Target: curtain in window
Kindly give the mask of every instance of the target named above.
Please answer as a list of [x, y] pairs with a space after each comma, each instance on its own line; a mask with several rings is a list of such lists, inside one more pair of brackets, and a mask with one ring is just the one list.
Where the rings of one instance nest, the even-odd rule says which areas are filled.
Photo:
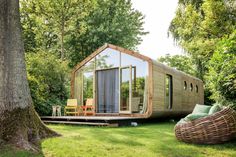
[[118, 113], [119, 107], [119, 69], [110, 69], [112, 70], [107, 70], [97, 71], [97, 98], [98, 112], [101, 113]]

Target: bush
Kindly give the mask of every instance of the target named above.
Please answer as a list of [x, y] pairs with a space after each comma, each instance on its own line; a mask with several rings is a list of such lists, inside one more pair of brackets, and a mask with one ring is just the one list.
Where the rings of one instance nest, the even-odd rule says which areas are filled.
[[68, 98], [69, 88], [68, 70], [69, 71], [66, 61], [62, 61], [52, 54], [44, 52], [39, 52], [37, 53], [30, 53], [26, 55], [27, 72], [30, 89], [36, 111], [41, 115], [51, 115], [52, 111], [52, 107], [51, 106], [55, 104], [60, 105], [64, 105], [67, 98]]
[[209, 97], [212, 99], [223, 102], [223, 104], [228, 105], [230, 104], [236, 106], [236, 99], [235, 101], [236, 95], [236, 30], [230, 37], [226, 38], [225, 38], [220, 42], [219, 43], [218, 48], [209, 62], [208, 69], [209, 67], [209, 71], [205, 78], [206, 78], [206, 82], [207, 88], [209, 88], [212, 93], [213, 94]]

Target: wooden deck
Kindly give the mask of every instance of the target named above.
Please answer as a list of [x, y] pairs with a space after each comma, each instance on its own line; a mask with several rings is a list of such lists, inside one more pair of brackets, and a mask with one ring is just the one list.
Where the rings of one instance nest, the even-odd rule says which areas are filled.
[[41, 116], [42, 121], [43, 121], [46, 123], [52, 123], [65, 124], [82, 125], [86, 125], [105, 126], [117, 126], [126, 125], [130, 125], [131, 122], [136, 122], [143, 119], [144, 118], [138, 117], [127, 117], [109, 116]]
[[87, 122], [80, 122], [66, 121], [59, 121], [47, 120], [42, 121], [45, 123], [56, 124], [63, 124], [78, 125], [86, 125], [101, 126], [110, 126], [110, 124], [108, 123], [101, 123]]
[[108, 121], [113, 120], [125, 120], [138, 119], [142, 119], [139, 117], [126, 117], [110, 116], [41, 116], [41, 119], [60, 119], [75, 120], [104, 120]]

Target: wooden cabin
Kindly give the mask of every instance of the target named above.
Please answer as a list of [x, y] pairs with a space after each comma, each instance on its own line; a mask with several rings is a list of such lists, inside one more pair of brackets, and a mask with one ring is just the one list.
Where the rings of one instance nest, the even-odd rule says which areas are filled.
[[72, 73], [71, 90], [71, 98], [78, 100], [78, 105], [85, 105], [86, 100], [92, 98], [95, 106], [95, 116], [116, 116], [139, 117], [147, 118], [162, 117], [172, 117], [191, 113], [196, 103], [203, 104], [204, 102], [203, 82], [199, 79], [177, 70], [169, 67], [150, 58], [141, 54], [110, 44], [106, 44], [94, 52], [75, 67]]

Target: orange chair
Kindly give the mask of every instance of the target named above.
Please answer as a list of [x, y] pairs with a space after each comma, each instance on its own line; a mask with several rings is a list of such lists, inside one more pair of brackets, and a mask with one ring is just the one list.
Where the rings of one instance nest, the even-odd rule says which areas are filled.
[[95, 108], [93, 103], [93, 99], [92, 98], [88, 98], [86, 101], [86, 105], [85, 106], [81, 106], [83, 111], [83, 115], [85, 116], [90, 115], [95, 115]]

